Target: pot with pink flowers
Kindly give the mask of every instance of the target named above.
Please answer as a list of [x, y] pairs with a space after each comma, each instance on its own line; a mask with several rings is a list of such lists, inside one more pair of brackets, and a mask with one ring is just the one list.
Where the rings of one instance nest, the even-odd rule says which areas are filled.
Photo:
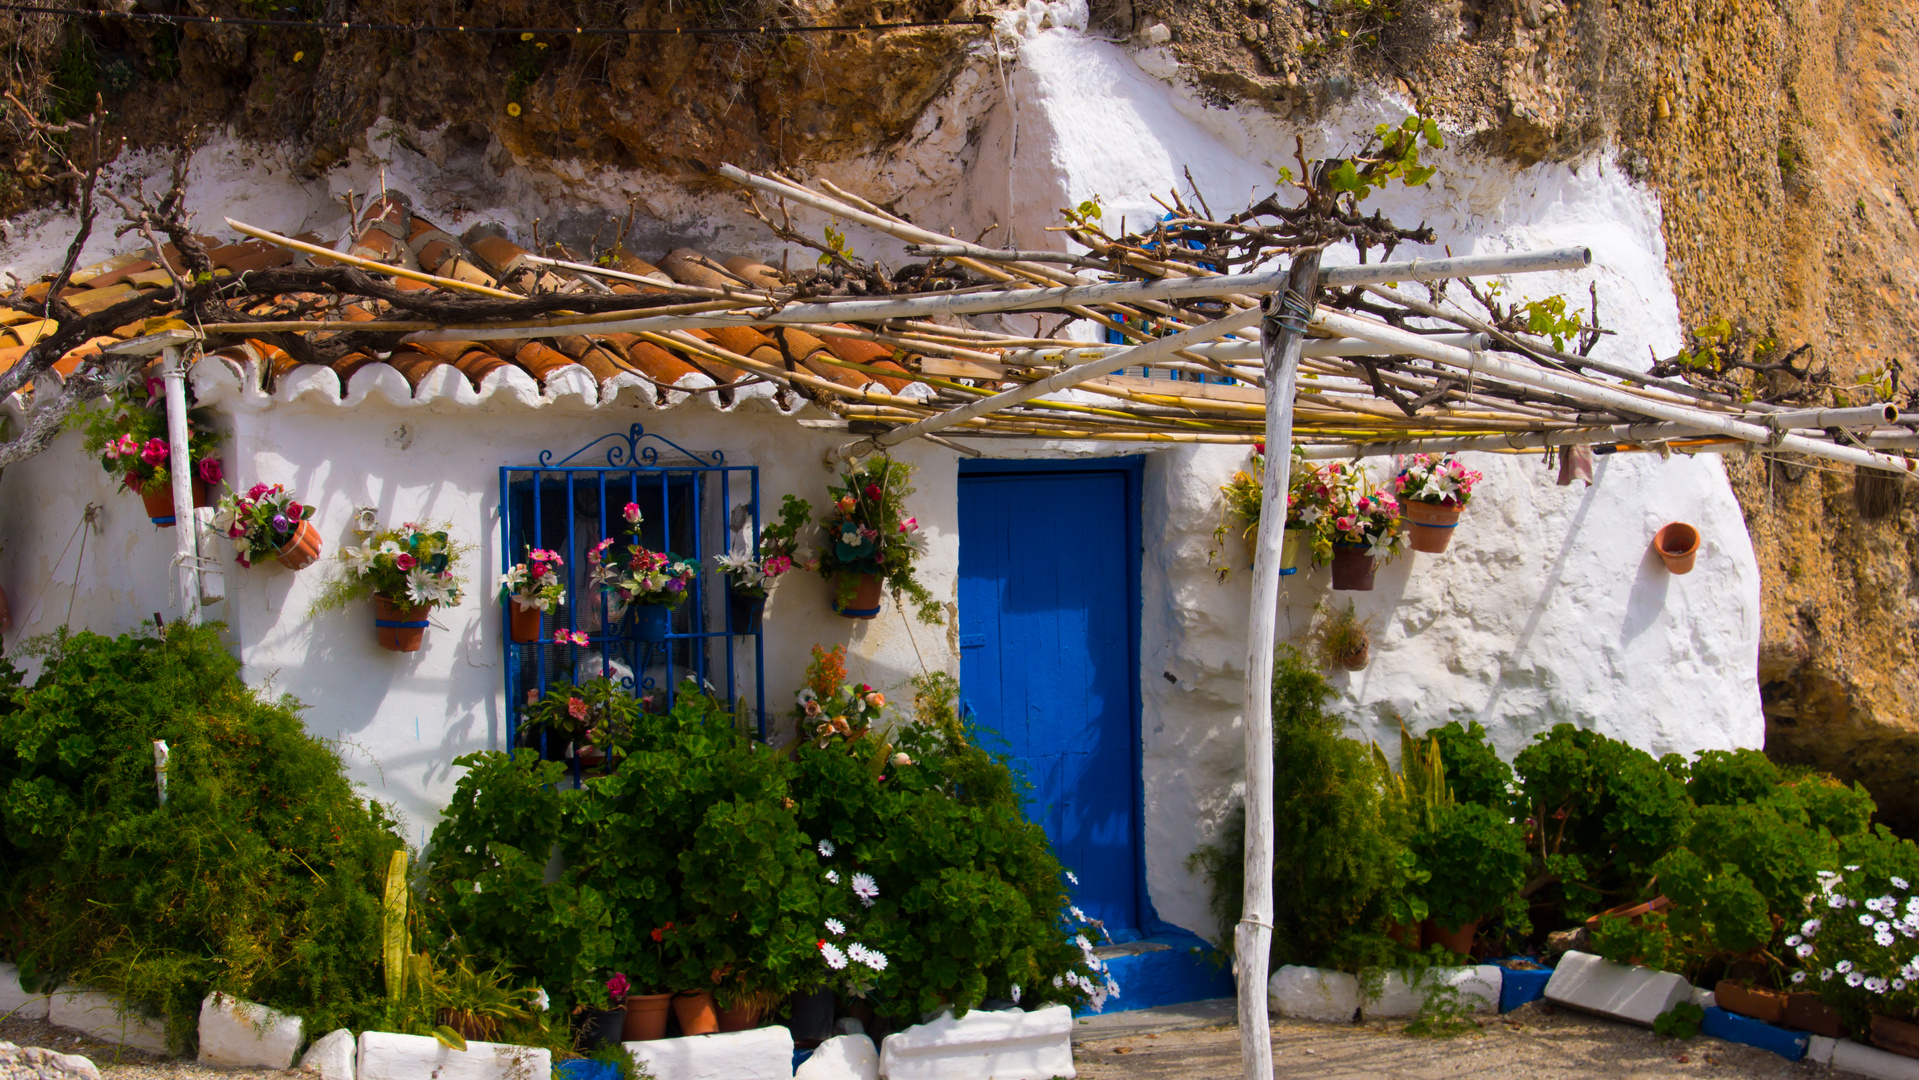
[[665, 641], [671, 632], [671, 613], [686, 601], [698, 572], [698, 564], [667, 552], [648, 550], [641, 541], [640, 529], [643, 518], [639, 505], [628, 502], [622, 513], [628, 525], [628, 541], [620, 550], [608, 552], [619, 542], [613, 538], [603, 539], [588, 550], [591, 584], [612, 600], [615, 617], [633, 615], [636, 639], [650, 645]]
[[518, 645], [540, 641], [542, 618], [553, 614], [565, 600], [566, 588], [559, 571], [564, 565], [564, 558], [557, 552], [544, 549], [530, 549], [526, 561], [513, 566], [500, 578], [500, 601], [507, 611], [510, 640]]
[[[84, 414], [84, 449], [99, 460], [104, 472], [121, 477], [123, 489], [138, 493], [151, 522], [158, 528], [173, 528], [176, 519], [171, 470], [172, 448], [168, 440], [166, 405], [159, 379], [127, 378], [109, 392], [105, 405]], [[191, 464], [190, 486], [194, 507], [212, 506], [211, 487], [220, 483], [224, 475], [217, 453], [219, 434], [194, 425], [190, 415], [187, 459]]]
[[817, 569], [819, 559], [811, 549], [798, 546], [798, 536], [810, 527], [812, 508], [807, 501], [790, 494], [783, 498], [780, 521], [763, 527], [756, 549], [734, 551], [715, 556], [715, 566], [727, 579], [729, 633], [739, 635], [761, 633], [764, 608], [769, 591], [779, 578], [795, 569]]
[[1400, 458], [1400, 469], [1394, 481], [1403, 517], [1409, 528], [1411, 550], [1430, 553], [1441, 553], [1447, 549], [1463, 510], [1471, 499], [1474, 488], [1483, 478], [1479, 472], [1466, 469], [1455, 457], [1425, 452]]
[[1378, 565], [1397, 556], [1404, 547], [1405, 537], [1398, 499], [1383, 487], [1374, 485], [1364, 467], [1342, 472], [1333, 491], [1327, 527], [1332, 549], [1332, 586], [1335, 590], [1372, 591]]
[[318, 558], [322, 544], [319, 533], [310, 521], [315, 509], [299, 502], [284, 485], [256, 484], [243, 494], [230, 491], [220, 501], [213, 520], [214, 527], [226, 535], [235, 548], [240, 565], [250, 567], [256, 562], [272, 558], [293, 570], [305, 569]]

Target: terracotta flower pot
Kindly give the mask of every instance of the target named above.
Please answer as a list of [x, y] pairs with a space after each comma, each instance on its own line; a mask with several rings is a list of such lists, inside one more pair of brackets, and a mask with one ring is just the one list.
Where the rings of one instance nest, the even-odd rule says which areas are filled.
[[1452, 929], [1445, 928], [1434, 919], [1428, 918], [1421, 925], [1422, 940], [1425, 945], [1439, 944], [1456, 954], [1469, 955], [1481, 920], [1475, 919]]
[[1422, 927], [1418, 924], [1389, 923], [1385, 929], [1386, 936], [1403, 947], [1416, 952], [1422, 948]]
[[1714, 988], [1714, 995], [1718, 1006], [1734, 1013], [1773, 1024], [1782, 1024], [1786, 1013], [1787, 996], [1780, 992], [1745, 986], [1732, 980], [1720, 980]]
[[1401, 517], [1410, 523], [1410, 546], [1415, 552], [1440, 553], [1447, 549], [1463, 509], [1459, 506], [1413, 500], [1401, 503]]
[[1373, 591], [1378, 561], [1376, 557], [1367, 553], [1367, 546], [1354, 544], [1335, 544], [1332, 565], [1332, 588], [1336, 590], [1355, 591]]
[[833, 603], [836, 612], [843, 617], [866, 620], [874, 619], [880, 611], [882, 592], [882, 581], [876, 574], [858, 574], [851, 602], [843, 608], [839, 606], [840, 584], [848, 575], [842, 573], [836, 577]]
[[384, 596], [376, 595], [374, 599], [376, 636], [381, 647], [391, 651], [414, 652], [421, 648], [428, 615], [433, 605], [410, 606], [399, 603]]
[[1370, 638], [1366, 638], [1332, 657], [1345, 670], [1356, 672], [1364, 669], [1370, 663]]
[[[174, 528], [176, 515], [171, 481], [149, 484], [144, 488], [133, 482], [138, 478], [128, 475], [129, 486], [138, 492], [150, 519], [157, 528]], [[196, 477], [191, 482], [194, 507], [211, 506], [207, 485]]]
[[1919, 1057], [1919, 1025], [1874, 1014], [1870, 1022], [1869, 1038], [1872, 1044], [1880, 1048], [1908, 1057]]
[[719, 1029], [718, 1018], [714, 1000], [710, 992], [705, 989], [681, 992], [673, 997], [672, 1004], [674, 1014], [678, 1021], [683, 1035], [700, 1035], [716, 1033]]
[[1671, 905], [1670, 898], [1660, 895], [1649, 901], [1624, 904], [1592, 916], [1586, 922], [1587, 928], [1596, 928], [1601, 920], [1610, 916], [1629, 918], [1634, 925], [1640, 925], [1646, 915], [1663, 911]]
[[1685, 574], [1691, 571], [1700, 545], [1700, 537], [1697, 529], [1687, 524], [1674, 522], [1661, 527], [1655, 535], [1653, 545], [1670, 573], [1677, 575]]
[[761, 1009], [757, 1002], [728, 1008], [717, 1009], [718, 1030], [722, 1032], [735, 1032], [747, 1030], [757, 1026], [761, 1016]]
[[1813, 992], [1794, 992], [1786, 995], [1784, 1022], [1786, 1027], [1836, 1039], [1846, 1037], [1846, 1028], [1840, 1014]]
[[534, 643], [540, 639], [542, 610], [537, 606], [523, 606], [511, 597], [508, 601], [509, 619], [509, 632], [511, 641], [520, 644]]
[[301, 520], [289, 538], [277, 550], [277, 559], [288, 568], [296, 571], [308, 567], [318, 558], [322, 544], [321, 538], [316, 528], [309, 521]]
[[623, 1030], [623, 1041], [649, 1041], [664, 1038], [672, 996], [671, 992], [657, 994], [629, 995], [626, 1000], [626, 1012]]

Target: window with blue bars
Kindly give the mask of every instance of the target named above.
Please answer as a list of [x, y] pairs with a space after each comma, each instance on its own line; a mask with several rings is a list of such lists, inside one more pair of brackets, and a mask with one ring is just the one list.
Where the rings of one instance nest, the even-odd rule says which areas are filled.
[[[548, 744], [546, 733], [519, 734], [520, 708], [556, 687], [607, 677], [627, 693], [664, 708], [685, 679], [746, 713], [764, 738], [763, 642], [757, 625], [735, 625], [724, 577], [715, 571], [713, 557], [756, 542], [760, 526], [758, 468], [726, 464], [720, 452], [698, 456], [635, 425], [629, 431], [601, 437], [555, 463], [545, 451], [535, 466], [501, 468], [504, 567], [525, 561], [531, 549], [549, 549], [562, 555], [566, 600], [542, 618], [538, 641], [521, 644], [503, 632], [509, 746], [530, 745], [552, 760], [564, 760], [566, 747]], [[639, 543], [693, 561], [699, 568], [684, 601], [672, 609], [664, 635], [640, 627], [638, 607], [624, 609], [591, 585], [588, 552], [604, 538], [618, 541], [609, 556], [623, 550], [630, 528], [623, 511], [629, 502], [640, 507]], [[559, 640], [559, 631], [585, 633], [588, 645]], [[593, 450], [605, 445], [603, 461], [589, 464]]]
[[[1229, 376], [1146, 367], [1130, 368], [1120, 369], [1116, 374], [1143, 378], [1194, 382], [1217, 385], [1236, 385], [1239, 381]], [[1204, 250], [1205, 244], [1199, 240], [1185, 237], [1180, 230], [1174, 230], [1169, 238], [1173, 244], [1193, 250]], [[1105, 344], [1125, 345], [1133, 343], [1126, 335], [1114, 329], [1108, 328], [1103, 331]], [[1144, 327], [1147, 337], [1165, 336], [1175, 331], [1159, 325], [1155, 320], [1148, 320]], [[1226, 313], [1224, 304], [1202, 302], [1198, 305], [1201, 310], [1217, 306], [1218, 312], [1204, 311], [1207, 318], [1216, 318]], [[1208, 271], [1218, 270], [1213, 264], [1199, 263], [1199, 267]], [[1170, 221], [1175, 216], [1171, 212], [1162, 214], [1160, 221]], [[1157, 242], [1148, 242], [1144, 246], [1148, 251], [1157, 248]], [[1119, 315], [1118, 320], [1122, 325], [1130, 322], [1129, 317]]]

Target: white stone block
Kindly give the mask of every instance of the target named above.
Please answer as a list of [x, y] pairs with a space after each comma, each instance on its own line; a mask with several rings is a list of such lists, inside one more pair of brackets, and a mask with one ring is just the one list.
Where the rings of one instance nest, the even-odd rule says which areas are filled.
[[1056, 1005], [1029, 1012], [990, 1012], [975, 1010], [958, 1020], [949, 1013], [886, 1038], [880, 1050], [880, 1076], [889, 1080], [1044, 1080], [1055, 1077], [1071, 1080], [1076, 1076], [1071, 1043], [1073, 1018], [1069, 1006]]
[[1830, 1061], [1833, 1070], [1855, 1073], [1878, 1080], [1919, 1080], [1919, 1060], [1850, 1041], [1835, 1041]]
[[1692, 986], [1680, 975], [1610, 962], [1596, 955], [1571, 950], [1563, 955], [1546, 987], [1545, 996], [1549, 1002], [1651, 1028], [1655, 1017], [1690, 999]]
[[164, 1023], [149, 1019], [111, 995], [73, 987], [63, 987], [52, 995], [48, 1017], [52, 1024], [87, 1034], [102, 1041], [127, 1046], [157, 1054], [165, 1054], [167, 1050]]
[[301, 1058], [299, 1066], [302, 1071], [314, 1073], [322, 1080], [355, 1080], [355, 1059], [356, 1041], [351, 1030], [342, 1028], [331, 1032], [316, 1040]]
[[1458, 1007], [1473, 1013], [1497, 1013], [1503, 981], [1502, 969], [1491, 964], [1465, 967], [1434, 967], [1410, 980], [1407, 972], [1391, 971], [1385, 975], [1379, 997], [1363, 1002], [1363, 1014], [1367, 1019], [1411, 1017], [1418, 1015], [1436, 986], [1449, 986], [1456, 990]]
[[790, 1080], [794, 1075], [792, 1060], [794, 1048], [790, 1030], [778, 1025], [744, 1031], [626, 1043], [622, 1044], [655, 1080]]
[[355, 1073], [358, 1080], [485, 1080], [549, 1080], [552, 1071], [550, 1050], [469, 1040], [466, 1051], [453, 1050], [430, 1037], [368, 1031], [360, 1033]]
[[1285, 965], [1268, 980], [1269, 1011], [1284, 1017], [1343, 1022], [1352, 1020], [1360, 1005], [1359, 983], [1355, 975], [1303, 966]]
[[280, 1070], [288, 1070], [305, 1039], [303, 1018], [283, 1014], [267, 1007], [215, 991], [203, 999], [198, 1025], [199, 1041], [198, 1060], [205, 1064], [236, 1067], [262, 1067]]
[[17, 967], [10, 963], [0, 963], [0, 1017], [29, 1020], [46, 1020], [49, 1014], [49, 998], [45, 995], [30, 995], [20, 986]]
[[1703, 1009], [1716, 1007], [1716, 997], [1715, 992], [1692, 986], [1689, 990], [1689, 1000]]
[[794, 1074], [794, 1080], [878, 1080], [880, 1073], [880, 1059], [871, 1039], [862, 1034], [838, 1036], [824, 1041]]

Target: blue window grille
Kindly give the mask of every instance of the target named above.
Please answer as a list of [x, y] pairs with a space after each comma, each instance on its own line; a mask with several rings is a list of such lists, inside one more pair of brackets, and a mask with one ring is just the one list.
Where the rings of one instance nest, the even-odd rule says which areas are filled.
[[[1187, 381], [1219, 385], [1236, 385], [1239, 381], [1228, 376], [1203, 374], [1146, 367], [1120, 369], [1117, 374], [1150, 379], [1164, 379], [1174, 381]], [[1169, 238], [1170, 242], [1192, 250], [1203, 250], [1205, 246], [1201, 241], [1185, 236], [1185, 230], [1176, 229]], [[1105, 343], [1113, 345], [1131, 344], [1128, 338], [1117, 330], [1109, 328], [1102, 333]], [[1175, 331], [1159, 325], [1154, 321], [1149, 321], [1144, 325], [1148, 337], [1165, 336]], [[1160, 221], [1171, 221], [1174, 216], [1171, 212], [1161, 215]], [[1158, 242], [1148, 242], [1143, 246], [1148, 250], [1156, 249]], [[1209, 270], [1217, 270], [1213, 264], [1200, 263], [1200, 267]], [[1130, 322], [1126, 316], [1118, 316], [1116, 320], [1123, 324]]]
[[[538, 640], [520, 645], [504, 630], [509, 608], [501, 606], [507, 704], [507, 747], [519, 747], [519, 714], [531, 696], [543, 697], [550, 686], [582, 683], [605, 675], [633, 696], [670, 700], [681, 680], [690, 677], [743, 712], [742, 690], [749, 658], [755, 721], [760, 738], [765, 739], [764, 650], [760, 630], [731, 625], [725, 578], [714, 569], [712, 556], [757, 543], [760, 525], [758, 467], [726, 464], [721, 450], [702, 456], [657, 435], [648, 435], [637, 422], [628, 431], [605, 434], [556, 462], [543, 450], [536, 466], [501, 467], [503, 568], [523, 561], [535, 547], [561, 553], [567, 600], [542, 618]], [[696, 562], [700, 569], [684, 602], [673, 610], [664, 641], [642, 641], [634, 609], [619, 614], [610, 599], [590, 587], [587, 552], [603, 538], [614, 538], [622, 548], [629, 528], [622, 511], [629, 501], [641, 507], [640, 543]], [[548, 745], [544, 731], [535, 746], [545, 757], [560, 759], [565, 747]], [[555, 640], [560, 630], [587, 634], [586, 647]], [[587, 464], [588, 454], [604, 444], [603, 464]]]

